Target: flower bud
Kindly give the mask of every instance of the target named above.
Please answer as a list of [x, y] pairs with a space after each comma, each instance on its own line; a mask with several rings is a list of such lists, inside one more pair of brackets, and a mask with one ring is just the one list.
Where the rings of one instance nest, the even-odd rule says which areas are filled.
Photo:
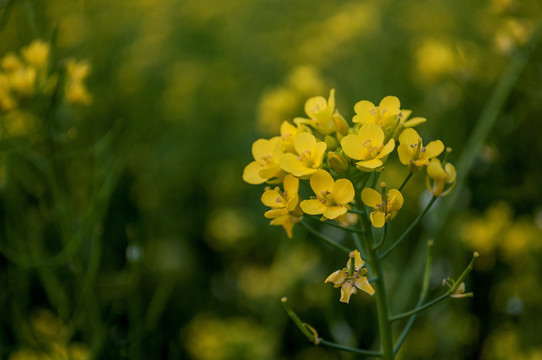
[[324, 140], [327, 145], [327, 149], [330, 150], [335, 150], [339, 145], [339, 144], [336, 138], [332, 136], [328, 135], [326, 135], [324, 139]]
[[338, 111], [335, 111], [335, 112], [332, 117], [337, 133], [338, 137], [342, 138], [342, 137], [347, 135], [348, 134], [349, 126], [347, 122]]
[[335, 152], [331, 151], [328, 152], [328, 164], [330, 168], [340, 173], [345, 172], [348, 168], [349, 165], [347, 160], [339, 153], [343, 152], [339, 150], [339, 151]]

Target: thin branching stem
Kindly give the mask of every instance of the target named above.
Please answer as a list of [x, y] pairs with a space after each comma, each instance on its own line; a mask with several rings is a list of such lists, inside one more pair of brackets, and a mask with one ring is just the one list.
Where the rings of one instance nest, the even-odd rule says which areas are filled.
[[383, 236], [382, 236], [380, 241], [376, 244], [374, 244], [373, 249], [374, 250], [376, 250], [380, 248], [385, 242], [388, 231], [388, 223], [385, 223], [384, 227], [384, 231]]
[[380, 255], [380, 258], [383, 259], [400, 244], [413, 229], [421, 220], [434, 203], [438, 198], [438, 197], [433, 196], [429, 203], [428, 203], [426, 207], [406, 230], [389, 248]]
[[410, 311], [403, 313], [390, 317], [389, 321], [394, 322], [410, 316], [418, 313], [444, 300], [450, 296], [448, 292], [446, 292], [446, 293], [435, 299], [429, 302], [417, 307], [414, 309]]
[[398, 189], [399, 191], [403, 191], [402, 190], [404, 187], [408, 182], [412, 176], [413, 174], [414, 173], [410, 172], [409, 173], [403, 182]]
[[301, 225], [305, 227], [308, 231], [317, 237], [321, 240], [334, 247], [348, 254], [350, 254], [351, 250], [346, 247], [327, 237], [321, 234], [315, 229], [313, 228], [309, 225], [303, 220], [300, 221]]
[[302, 321], [289, 305], [287, 301], [287, 298], [283, 297], [281, 301], [287, 313], [292, 320], [302, 333], [312, 342], [316, 345], [322, 345], [344, 351], [370, 356], [380, 357], [383, 355], [377, 351], [365, 350], [351, 347], [339, 344], [325, 340], [319, 337], [316, 331], [311, 327]]
[[[364, 230], [346, 226], [343, 226], [339, 224], [335, 223], [331, 221], [324, 221], [323, 223], [330, 226], [344, 230], [349, 232], [364, 233]], [[313, 215], [305, 214], [308, 218], [321, 222], [323, 222], [318, 217]]]

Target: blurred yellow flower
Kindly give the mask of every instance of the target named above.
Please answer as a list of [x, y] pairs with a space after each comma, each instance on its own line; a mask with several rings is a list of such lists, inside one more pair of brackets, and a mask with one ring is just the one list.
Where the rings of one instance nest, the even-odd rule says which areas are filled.
[[90, 72], [90, 66], [87, 62], [83, 61], [76, 62], [75, 60], [69, 60], [66, 65], [67, 75], [65, 92], [66, 90], [66, 100], [71, 103], [76, 104], [87, 105], [92, 102], [92, 97], [85, 86], [84, 81]]
[[328, 219], [334, 219], [346, 213], [348, 209], [346, 205], [354, 199], [355, 193], [352, 183], [346, 179], [339, 179], [335, 181], [327, 171], [320, 169], [310, 178], [310, 183], [312, 188], [316, 195], [316, 198], [305, 200], [301, 202], [301, 208], [305, 213], [313, 215], [323, 214], [323, 220]]
[[361, 195], [363, 203], [373, 209], [370, 215], [370, 220], [374, 227], [379, 228], [383, 227], [385, 223], [393, 219], [402, 207], [404, 202], [404, 199], [400, 191], [391, 188], [385, 195], [385, 200], [379, 192], [371, 188], [364, 188]]
[[[335, 271], [326, 278], [325, 283], [332, 282], [335, 288], [341, 287], [341, 293], [340, 302], [349, 303], [351, 295], [357, 293], [357, 288], [372, 296], [375, 292], [365, 275], [367, 271], [364, 267], [364, 262], [361, 258], [358, 250], [355, 250], [350, 253], [348, 261], [344, 269]], [[352, 263], [352, 259], [355, 261]]]
[[250, 184], [260, 184], [272, 180], [276, 180], [276, 178], [280, 178], [283, 173], [279, 165], [280, 158], [282, 153], [282, 146], [280, 137], [274, 137], [268, 140], [266, 139], [259, 139], [254, 142], [252, 148], [252, 153], [255, 160], [246, 166], [243, 173], [243, 180]]
[[280, 167], [285, 171], [303, 179], [307, 179], [310, 175], [314, 174], [321, 165], [327, 145], [325, 142], [319, 141], [311, 134], [306, 132], [302, 132], [295, 137], [294, 146], [297, 154], [289, 153], [282, 154], [280, 161]]
[[356, 164], [360, 170], [368, 172], [379, 170], [384, 163], [386, 157], [395, 148], [395, 141], [391, 138], [384, 146], [384, 131], [376, 124], [369, 122], [361, 126], [357, 135], [351, 134], [344, 137], [341, 141], [341, 145], [344, 153], [352, 159], [359, 160]]
[[283, 226], [286, 231], [289, 238], [292, 238], [292, 229], [295, 224], [300, 221], [303, 214], [300, 208], [299, 203], [298, 191], [299, 187], [299, 179], [295, 178], [292, 174], [287, 174], [284, 179], [283, 184], [284, 191], [280, 191], [278, 187], [272, 190], [265, 191], [261, 198], [263, 204], [272, 208], [264, 214], [266, 218], [273, 219], [270, 223], [270, 225], [278, 225]]
[[445, 149], [442, 141], [438, 140], [430, 142], [427, 146], [423, 147], [422, 139], [416, 131], [412, 128], [408, 128], [403, 131], [399, 137], [400, 144], [397, 148], [398, 155], [401, 163], [409, 166], [409, 171], [413, 173], [419, 169], [428, 165], [431, 159], [439, 155]]
[[22, 49], [21, 53], [23, 57], [28, 64], [33, 66], [39, 70], [43, 70], [46, 69], [47, 62], [49, 54], [49, 45], [41, 40], [35, 40], [27, 46]]
[[[456, 171], [454, 166], [450, 163], [446, 163], [443, 168], [440, 160], [436, 158], [433, 158], [427, 168], [427, 173], [426, 184], [427, 188], [435, 197], [444, 196], [448, 195], [455, 186], [456, 182]], [[445, 190], [446, 185], [449, 185], [447, 189]], [[431, 179], [433, 183], [431, 186]]]

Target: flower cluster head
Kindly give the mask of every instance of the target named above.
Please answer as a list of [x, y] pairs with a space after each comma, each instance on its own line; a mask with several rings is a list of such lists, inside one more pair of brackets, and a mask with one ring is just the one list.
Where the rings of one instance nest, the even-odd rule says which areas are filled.
[[354, 250], [349, 255], [349, 259], [345, 268], [336, 271], [329, 275], [325, 281], [325, 283], [332, 282], [335, 288], [341, 287], [341, 293], [340, 302], [349, 303], [351, 295], [357, 293], [357, 288], [372, 296], [375, 291], [364, 274], [367, 274], [367, 270], [363, 268], [364, 262], [361, 258], [358, 250]]
[[[9, 53], [0, 59], [0, 113], [7, 112], [17, 109], [22, 102], [39, 95], [51, 95], [59, 82], [59, 72], [51, 69], [50, 58], [50, 44], [41, 40], [35, 40], [27, 46], [21, 49], [20, 54]], [[89, 64], [70, 60], [65, 65], [66, 74], [65, 81], [65, 95], [68, 102], [76, 104], [89, 104], [91, 97], [83, 81], [89, 73]]]
[[[365, 205], [373, 209], [370, 218], [374, 227], [382, 227], [396, 216], [404, 201], [400, 191], [395, 189], [379, 192], [366, 185], [364, 189], [360, 184], [375, 183], [366, 181], [369, 176], [377, 179], [385, 168], [389, 157], [396, 155], [401, 163], [407, 166], [410, 174], [427, 169], [429, 190], [436, 196], [442, 196], [451, 190], [455, 177], [452, 173], [450, 164], [444, 164], [439, 169], [436, 157], [443, 152], [444, 146], [440, 140], [431, 141], [424, 145], [421, 137], [413, 127], [425, 122], [425, 118], [417, 117], [410, 119], [411, 110], [401, 109], [399, 98], [392, 96], [384, 97], [377, 106], [366, 100], [359, 101], [354, 107], [355, 114], [350, 123], [336, 110], [335, 91], [331, 90], [328, 98], [320, 96], [309, 98], [305, 104], [306, 117], [297, 117], [291, 121], [284, 121], [277, 136], [256, 140], [252, 146], [253, 161], [244, 168], [243, 179], [250, 184], [273, 184], [275, 188], [266, 190], [261, 200], [270, 209], [264, 215], [271, 220], [271, 225], [282, 225], [290, 238], [293, 226], [301, 221], [303, 214], [320, 215], [322, 221], [334, 220], [340, 222], [347, 216], [358, 216], [353, 209]], [[299, 191], [300, 183], [305, 183], [304, 191]]]

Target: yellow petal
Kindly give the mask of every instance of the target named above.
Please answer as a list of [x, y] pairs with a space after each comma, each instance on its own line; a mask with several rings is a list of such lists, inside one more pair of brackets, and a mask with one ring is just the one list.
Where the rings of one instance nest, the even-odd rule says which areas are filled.
[[426, 122], [426, 118], [420, 117], [416, 117], [404, 122], [404, 124], [403, 124], [405, 128], [411, 128], [423, 123]]
[[264, 214], [265, 218], [271, 219], [275, 219], [286, 215], [289, 215], [288, 211], [286, 209], [282, 208], [283, 209], [275, 209], [269, 210]]
[[261, 157], [265, 157], [269, 155], [273, 154], [276, 146], [280, 139], [279, 137], [275, 137], [268, 140], [266, 139], [259, 139], [254, 142], [252, 148], [252, 153], [255, 160], [259, 160]]
[[346, 213], [347, 209], [343, 206], [327, 206], [322, 215], [328, 219], [334, 219]]
[[355, 195], [355, 191], [352, 183], [347, 179], [339, 179], [334, 183], [333, 190], [333, 198], [337, 204], [345, 205], [349, 203], [354, 199]]
[[295, 148], [298, 154], [299, 154], [303, 153], [306, 149], [307, 150], [313, 151], [312, 150], [316, 144], [316, 139], [312, 134], [305, 132], [301, 133], [296, 136], [295, 144]]
[[385, 96], [381, 101], [379, 105], [379, 109], [382, 115], [383, 116], [387, 117], [393, 115], [399, 114], [400, 110], [400, 102], [398, 98], [394, 96]]
[[396, 189], [390, 189], [387, 194], [388, 196], [388, 209], [398, 210], [403, 206], [404, 200], [404, 199], [400, 191]]
[[388, 142], [381, 150], [378, 156], [376, 157], [381, 158], [382, 158], [386, 156], [393, 151], [393, 150], [395, 146], [395, 141], [393, 138], [388, 141]]
[[351, 134], [344, 137], [341, 141], [341, 146], [345, 154], [351, 158], [357, 160], [361, 160], [364, 152], [363, 149], [363, 140], [360, 136]]
[[434, 179], [446, 179], [447, 175], [443, 168], [439, 159], [433, 158], [427, 168], [427, 172], [428, 176]]
[[383, 145], [385, 135], [383, 131], [379, 126], [372, 123], [366, 123], [360, 129], [358, 134], [361, 139], [363, 144], [366, 140], [370, 140], [373, 146], [378, 146]]
[[378, 168], [382, 166], [383, 164], [382, 160], [376, 158], [366, 161], [360, 161], [355, 164], [362, 170], [367, 171], [373, 171]]
[[302, 176], [306, 175], [307, 168], [303, 166], [303, 163], [299, 160], [297, 156], [291, 153], [286, 153], [281, 156], [280, 161], [280, 166], [283, 170], [296, 176]]
[[269, 207], [274, 208], [284, 208], [286, 204], [285, 204], [281, 194], [279, 193], [278, 188], [277, 189], [265, 191], [261, 197], [261, 200], [263, 204]]
[[299, 185], [299, 179], [292, 175], [293, 174], [289, 174], [285, 176], [283, 183], [284, 189], [285, 194], [286, 192], [286, 198], [290, 199], [292, 197], [298, 193]]
[[256, 184], [260, 184], [264, 183], [267, 179], [262, 178], [259, 174], [261, 167], [256, 161], [253, 161], [244, 168], [243, 175], [242, 177], [245, 182], [256, 185]]
[[448, 176], [448, 181], [446, 182], [450, 183], [455, 182], [456, 178], [456, 170], [454, 166], [450, 163], [446, 163], [445, 166], [445, 170]]
[[352, 281], [350, 280], [344, 283], [341, 288], [341, 296], [340, 301], [345, 303], [349, 303], [349, 300], [352, 294], [356, 294], [357, 290]]
[[316, 199], [308, 199], [310, 200], [305, 200], [301, 202], [300, 206], [304, 213], [312, 215], [316, 215], [324, 213], [327, 207], [320, 201]]
[[259, 171], [259, 176], [267, 180], [278, 176], [281, 171], [281, 169], [279, 165], [278, 164], [276, 165], [264, 167], [261, 167]]
[[312, 157], [314, 164], [314, 166], [319, 167], [322, 163], [323, 158], [328, 145], [324, 142], [317, 142], [312, 150]]
[[293, 227], [299, 220], [299, 219], [290, 215], [284, 215], [272, 220], [269, 225], [277, 225], [282, 226], [285, 230], [287, 234], [287, 235], [291, 240], [292, 236], [292, 231]]
[[409, 165], [411, 160], [413, 160], [414, 156], [416, 150], [409, 145], [405, 143], [401, 142], [399, 146], [397, 148], [397, 154], [398, 152], [400, 162], [405, 165]]
[[[364, 264], [364, 262], [361, 258], [360, 254], [358, 250], [353, 250], [350, 254], [350, 258], [351, 258], [354, 258], [355, 264], [354, 263], [355, 269], [356, 270], [358, 270], [362, 268]], [[349, 260], [347, 264], [347, 268], [349, 268], [350, 263], [350, 259]]]
[[331, 282], [337, 287], [341, 286], [345, 281], [346, 279], [346, 272], [342, 270], [337, 270], [331, 274], [326, 278], [325, 283]]
[[291, 135], [295, 135], [297, 131], [297, 128], [292, 124], [287, 121], [284, 121], [281, 125], [280, 131], [281, 135], [282, 136]]
[[334, 182], [333, 178], [326, 170], [320, 169], [310, 177], [310, 181], [311, 187], [317, 196], [318, 196], [324, 192], [327, 193], [333, 193]]
[[356, 287], [363, 291], [372, 296], [373, 295], [375, 291], [369, 282], [366, 276], [360, 276], [354, 278], [354, 283]]
[[370, 214], [370, 218], [372, 223], [375, 228], [380, 228], [384, 226], [385, 222], [385, 216], [384, 212], [378, 211], [377, 212], [373, 212]]
[[399, 140], [400, 144], [411, 145], [417, 145], [419, 141], [421, 141], [422, 140], [418, 133], [414, 129], [408, 128], [402, 131], [399, 137]]
[[359, 123], [363, 124], [369, 122], [374, 122], [374, 118], [375, 118], [374, 114], [376, 114], [376, 108], [374, 104], [369, 101], [363, 100], [355, 104], [354, 109], [356, 113], [353, 119], [353, 123]]
[[371, 188], [364, 188], [362, 191], [361, 197], [364, 204], [372, 208], [374, 208], [378, 205], [382, 204], [382, 197], [380, 193], [375, 190]]
[[425, 151], [423, 157], [427, 159], [436, 157], [437, 156], [441, 154], [444, 149], [444, 145], [443, 145], [442, 141], [438, 140], [430, 142], [425, 148]]
[[304, 108], [307, 115], [312, 118], [327, 107], [327, 102], [325, 98], [321, 96], [318, 96], [310, 98], [306, 101]]

